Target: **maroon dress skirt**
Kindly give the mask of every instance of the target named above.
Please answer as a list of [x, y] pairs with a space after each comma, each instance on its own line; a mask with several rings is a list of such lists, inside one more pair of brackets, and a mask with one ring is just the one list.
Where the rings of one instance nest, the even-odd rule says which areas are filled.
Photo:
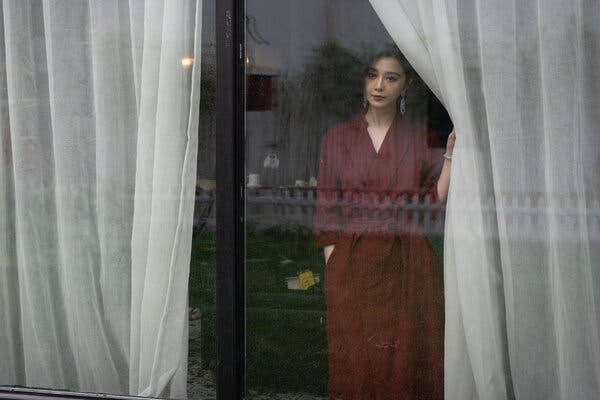
[[402, 227], [404, 219], [399, 218], [397, 206], [409, 196], [433, 196], [431, 189], [439, 168], [440, 151], [428, 145], [427, 131], [396, 118], [379, 151], [375, 152], [369, 137], [364, 116], [359, 114], [351, 120], [329, 130], [323, 141], [318, 176], [317, 204], [314, 220], [316, 246], [336, 245], [325, 267], [325, 294], [327, 310], [327, 329], [329, 374], [328, 395], [335, 398], [350, 399], [443, 400], [443, 356], [444, 322], [443, 283], [441, 265], [418, 221]]

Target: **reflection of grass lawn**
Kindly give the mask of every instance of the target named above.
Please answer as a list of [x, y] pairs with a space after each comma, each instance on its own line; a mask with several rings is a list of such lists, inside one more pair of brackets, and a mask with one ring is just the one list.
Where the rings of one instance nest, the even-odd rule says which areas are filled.
[[[246, 339], [247, 357], [247, 379], [248, 389], [259, 393], [263, 392], [280, 393], [292, 392], [325, 395], [327, 379], [327, 354], [325, 330], [325, 308], [322, 283], [305, 291], [292, 291], [287, 289], [285, 278], [294, 275], [307, 268], [323, 276], [323, 256], [315, 251], [311, 233], [269, 231], [248, 233], [247, 240], [246, 272], [247, 284], [247, 335]], [[194, 232], [189, 290], [190, 305], [202, 309], [202, 336], [200, 342], [190, 341], [190, 365], [201, 361], [202, 369], [214, 371], [216, 366], [215, 351], [215, 262], [214, 233]], [[439, 255], [441, 249], [441, 239], [432, 242]]]
[[[215, 290], [216, 286], [215, 263], [215, 234], [204, 231], [194, 231], [192, 242], [192, 250], [189, 281], [189, 303], [191, 307], [198, 307], [201, 311], [201, 321], [200, 337], [190, 335], [188, 357], [188, 384], [203, 380], [200, 376], [203, 370], [215, 371], [216, 364], [215, 335]], [[212, 381], [214, 382], [214, 373]]]
[[323, 276], [323, 260], [314, 248], [311, 233], [271, 232], [249, 233], [247, 239], [247, 376], [249, 389], [262, 389], [279, 393], [292, 392], [322, 394], [326, 391], [327, 371], [325, 325], [325, 306], [321, 282], [305, 291], [288, 291], [285, 278], [294, 275], [307, 268]]
[[[249, 390], [276, 392], [297, 392], [321, 394], [325, 392], [327, 376], [325, 327], [325, 307], [321, 283], [305, 291], [291, 291], [287, 289], [285, 278], [307, 268], [322, 275], [323, 262], [320, 255], [315, 252], [311, 234], [279, 232], [247, 233], [247, 343], [247, 381]], [[203, 369], [214, 370], [216, 366], [215, 345], [215, 265], [214, 234], [205, 232], [194, 232], [189, 289], [190, 305], [202, 309], [202, 337], [200, 343], [190, 343], [190, 364], [200, 359]]]

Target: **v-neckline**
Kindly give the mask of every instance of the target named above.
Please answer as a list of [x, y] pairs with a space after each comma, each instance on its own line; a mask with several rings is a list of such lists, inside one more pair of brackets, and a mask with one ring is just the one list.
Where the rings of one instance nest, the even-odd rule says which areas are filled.
[[384, 146], [388, 140], [391, 131], [397, 119], [397, 115], [395, 116], [387, 130], [378, 150], [376, 149], [371, 136], [368, 130], [369, 124], [366, 118], [365, 114], [362, 115], [364, 124], [365, 132], [369, 141], [371, 149], [375, 156], [379, 155], [384, 151]]

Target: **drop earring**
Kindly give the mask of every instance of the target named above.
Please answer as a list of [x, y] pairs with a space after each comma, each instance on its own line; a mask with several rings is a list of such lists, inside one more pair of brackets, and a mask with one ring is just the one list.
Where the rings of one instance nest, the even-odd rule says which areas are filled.
[[406, 97], [408, 89], [412, 83], [413, 80], [411, 79], [408, 83], [400, 100], [399, 109], [399, 110], [402, 116], [403, 115], [406, 113]]
[[367, 96], [363, 96], [363, 100], [362, 103], [363, 109], [366, 109], [368, 105], [368, 101], [366, 97]]

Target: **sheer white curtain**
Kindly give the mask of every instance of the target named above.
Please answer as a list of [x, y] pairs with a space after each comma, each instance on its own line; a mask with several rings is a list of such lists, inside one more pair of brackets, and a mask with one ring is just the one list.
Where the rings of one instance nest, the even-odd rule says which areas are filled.
[[[187, 354], [187, 284], [190, 253], [197, 144], [200, 62], [201, 2], [194, 0], [144, 1], [95, 0], [87, 1], [50, 0], [3, 0], [0, 12], [0, 326], [0, 384], [152, 396], [185, 397]], [[194, 59], [192, 67], [181, 62], [184, 58]]]
[[445, 343], [445, 390], [447, 399], [600, 399], [600, 97], [600, 3], [594, 1], [370, 0], [373, 7], [401, 50], [449, 110], [458, 134], [452, 165], [452, 182], [447, 211], [445, 255], [446, 338]]

